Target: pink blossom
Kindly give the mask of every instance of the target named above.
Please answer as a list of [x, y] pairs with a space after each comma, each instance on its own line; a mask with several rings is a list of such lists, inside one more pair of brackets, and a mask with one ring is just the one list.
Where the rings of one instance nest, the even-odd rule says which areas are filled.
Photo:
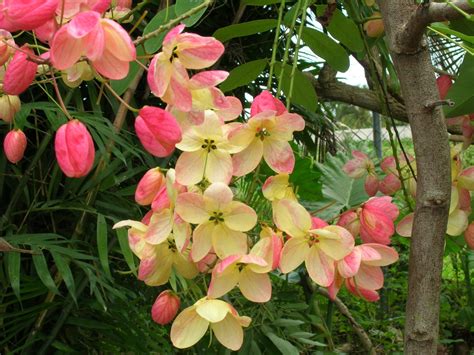
[[84, 124], [77, 120], [72, 120], [61, 126], [56, 133], [55, 142], [55, 148], [56, 158], [61, 169], [67, 177], [77, 177], [75, 178], [86, 176], [92, 168], [94, 162], [95, 154], [94, 144], [91, 136]]
[[23, 158], [24, 154], [27, 144], [27, 140], [25, 135], [22, 130], [17, 129], [9, 132], [6, 136], [3, 143], [4, 151], [7, 158], [11, 163], [15, 164]]
[[3, 30], [0, 29], [0, 66], [3, 66], [10, 59], [14, 52], [15, 44], [15, 42], [10, 32]]
[[135, 200], [138, 204], [146, 206], [151, 204], [157, 195], [163, 188], [166, 189], [166, 182], [164, 176], [159, 168], [154, 168], [147, 171], [145, 175], [141, 178], [137, 186], [135, 193]]
[[399, 212], [397, 206], [391, 202], [391, 197], [385, 196], [383, 197], [374, 197], [367, 201], [362, 207], [359, 214], [360, 222], [360, 234], [364, 243], [378, 243], [386, 245], [390, 244], [390, 238], [395, 232], [394, 222], [398, 216]]
[[447, 94], [453, 83], [450, 75], [442, 75], [437, 78], [437, 84], [440, 95], [440, 99], [443, 100], [446, 98]]
[[161, 293], [157, 298], [153, 304], [151, 312], [153, 320], [157, 323], [161, 325], [165, 325], [171, 322], [175, 317], [179, 309], [180, 305], [180, 301], [179, 297], [170, 290], [166, 290]]
[[89, 60], [96, 71], [108, 79], [119, 80], [123, 78], [128, 74], [130, 62], [135, 60], [136, 56], [135, 48], [131, 39], [127, 32], [117, 23], [108, 19], [101, 18], [99, 13], [94, 11], [87, 11], [77, 15], [67, 24], [63, 26], [56, 33], [51, 44], [51, 61], [54, 67], [59, 70], [64, 70], [70, 68], [84, 56]]
[[38, 66], [38, 64], [27, 59], [30, 57], [34, 57], [33, 51], [25, 45], [20, 48], [21, 49], [16, 51], [11, 61], [7, 67], [3, 83], [3, 92], [9, 95], [18, 95], [24, 92], [32, 83], [35, 77]]
[[151, 154], [158, 157], [165, 157], [171, 154], [175, 148], [176, 144], [181, 141], [181, 130], [174, 116], [170, 113], [160, 108], [149, 106], [145, 106], [140, 111], [135, 121], [135, 129], [140, 140], [145, 149]]

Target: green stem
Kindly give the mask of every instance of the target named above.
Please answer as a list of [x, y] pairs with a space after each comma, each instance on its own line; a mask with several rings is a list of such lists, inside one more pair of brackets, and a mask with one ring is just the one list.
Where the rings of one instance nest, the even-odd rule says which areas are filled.
[[283, 80], [286, 62], [288, 61], [289, 51], [291, 40], [296, 22], [297, 19], [299, 14], [300, 1], [299, 1], [293, 6], [297, 7], [291, 22], [291, 24], [289, 28], [289, 32], [287, 35], [287, 39], [286, 39], [284, 55], [282, 60], [280, 73], [278, 82], [278, 86], [277, 90], [276, 95], [278, 98], [280, 96], [281, 88]]
[[276, 29], [275, 36], [272, 49], [272, 56], [270, 64], [269, 75], [268, 81], [267, 84], [267, 89], [270, 90], [272, 85], [274, 66], [276, 62], [276, 56], [278, 45], [280, 35], [282, 18], [283, 18], [283, 11], [285, 7], [285, 0], [282, 0], [281, 4], [280, 4], [278, 16], [278, 21]]
[[286, 108], [289, 109], [291, 104], [291, 100], [293, 91], [294, 82], [294, 78], [297, 66], [299, 51], [301, 41], [302, 31], [303, 31], [305, 22], [306, 22], [307, 10], [309, 0], [305, 0], [303, 6], [302, 13], [302, 17], [295, 46], [295, 52], [293, 58], [292, 68], [290, 76], [290, 85], [288, 94], [287, 99]]

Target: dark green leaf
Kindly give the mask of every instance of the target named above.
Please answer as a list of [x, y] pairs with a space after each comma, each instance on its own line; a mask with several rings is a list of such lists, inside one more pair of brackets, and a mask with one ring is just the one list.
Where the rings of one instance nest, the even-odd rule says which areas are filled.
[[33, 262], [35, 266], [36, 271], [40, 279], [47, 288], [52, 292], [56, 294], [58, 293], [57, 287], [51, 275], [47, 264], [46, 259], [42, 251], [39, 248], [33, 249], [38, 253], [33, 255]]
[[214, 37], [222, 42], [226, 42], [234, 38], [243, 37], [259, 33], [265, 32], [276, 27], [278, 21], [271, 19], [262, 19], [228, 26], [219, 28], [218, 30], [214, 32], [213, 37]]
[[110, 268], [108, 258], [108, 251], [107, 224], [105, 218], [102, 214], [98, 214], [97, 219], [97, 226], [96, 230], [97, 238], [97, 243], [99, 259], [102, 267], [104, 270], [107, 276], [111, 277]]
[[227, 92], [239, 87], [249, 84], [255, 80], [263, 71], [268, 63], [268, 59], [260, 59], [245, 63], [231, 70], [229, 77], [220, 85], [220, 89], [224, 92]]
[[333, 13], [329, 24], [327, 28], [331, 35], [343, 44], [353, 52], [360, 52], [364, 50], [364, 43], [359, 31], [359, 29], [355, 22], [351, 19], [347, 18], [338, 8]]
[[8, 252], [5, 257], [6, 257], [8, 272], [10, 283], [15, 294], [18, 299], [21, 299], [20, 294], [20, 272], [21, 258], [21, 254], [16, 252]]
[[76, 291], [74, 278], [69, 265], [66, 261], [62, 255], [56, 252], [51, 252], [52, 255], [57, 268], [64, 281], [65, 284], [72, 298], [76, 301]]
[[[292, 99], [292, 103], [300, 105], [305, 107], [309, 111], [315, 111], [317, 107], [317, 103], [318, 101], [316, 93], [313, 86], [308, 78], [302, 72], [297, 69], [295, 73], [293, 90]], [[282, 88], [285, 95], [288, 95], [290, 87], [291, 79], [291, 73], [292, 67], [287, 64], [284, 67], [284, 74], [282, 80]], [[282, 68], [282, 63], [275, 63], [275, 75], [279, 78]]]

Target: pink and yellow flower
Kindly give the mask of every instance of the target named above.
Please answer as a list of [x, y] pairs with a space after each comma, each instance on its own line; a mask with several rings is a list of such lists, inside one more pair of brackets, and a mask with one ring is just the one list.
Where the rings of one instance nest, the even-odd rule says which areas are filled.
[[224, 46], [217, 40], [211, 37], [203, 37], [196, 34], [188, 33], [182, 33], [186, 25], [179, 25], [171, 30], [166, 36], [163, 42], [162, 51], [155, 56], [150, 64], [147, 79], [152, 92], [156, 96], [161, 98], [167, 103], [177, 107], [179, 110], [187, 112], [192, 109], [192, 96], [189, 87], [189, 77], [185, 69], [204, 69], [214, 64], [224, 51]]
[[293, 188], [290, 184], [288, 174], [280, 174], [268, 177], [264, 183], [262, 187], [262, 192], [265, 198], [270, 201], [274, 201], [283, 199], [287, 199], [296, 200], [296, 197], [294, 193]]
[[347, 230], [339, 226], [329, 226], [323, 221], [318, 219], [313, 222], [312, 218], [305, 208], [296, 202], [291, 200], [280, 200], [273, 205], [274, 209], [274, 220], [277, 227], [292, 237], [285, 244], [283, 248], [280, 263], [280, 269], [283, 273], [287, 273], [295, 269], [304, 261], [309, 274], [313, 281], [318, 284], [325, 287], [329, 286], [333, 282], [335, 275], [335, 266], [334, 262], [342, 259], [350, 253], [354, 246], [354, 238]]
[[271, 267], [264, 259], [251, 253], [247, 255], [233, 255], [229, 256], [224, 259], [214, 267], [211, 280], [208, 291], [208, 297], [213, 298], [218, 298], [224, 295], [230, 291], [237, 285], [244, 297], [253, 302], [262, 303], [269, 301], [271, 297], [271, 292], [272, 288], [270, 279], [268, 273]]
[[335, 298], [345, 280], [345, 284], [348, 291], [357, 296], [372, 302], [377, 301], [379, 297], [377, 290], [383, 287], [384, 276], [380, 266], [386, 266], [392, 264], [398, 260], [398, 254], [395, 249], [384, 245], [373, 243], [368, 243], [354, 247], [352, 252], [343, 259], [337, 262], [337, 273], [334, 281], [328, 288], [331, 298]]
[[242, 148], [230, 144], [227, 138], [226, 128], [215, 113], [211, 111], [206, 111], [204, 121], [201, 125], [195, 126], [185, 131], [181, 142], [176, 145], [177, 148], [183, 151], [176, 164], [176, 178], [179, 183], [186, 186], [196, 184], [206, 179], [210, 182], [218, 182], [229, 183], [232, 177], [232, 159], [230, 154]]
[[369, 196], [374, 196], [377, 192], [379, 188], [379, 182], [375, 171], [375, 167], [373, 161], [365, 154], [359, 151], [355, 150], [351, 152], [354, 159], [347, 162], [343, 167], [343, 171], [350, 177], [354, 179], [358, 179], [366, 176], [364, 186], [366, 191]]
[[196, 344], [204, 335], [210, 326], [211, 330], [219, 342], [228, 349], [236, 351], [241, 348], [243, 341], [243, 331], [242, 327], [248, 327], [251, 321], [249, 317], [239, 315], [235, 309], [229, 304], [221, 300], [205, 298], [202, 298], [192, 306], [187, 308], [180, 313], [175, 320], [171, 328], [171, 339], [174, 346], [179, 349], [188, 348]]
[[101, 18], [100, 13], [94, 11], [80, 12], [67, 24], [61, 27], [56, 33], [51, 44], [51, 61], [54, 67], [59, 70], [65, 70], [71, 67], [76, 63], [84, 56], [90, 61], [94, 69], [100, 74], [107, 78], [115, 80], [123, 79], [129, 73], [129, 62], [136, 60], [136, 51], [131, 39], [127, 32], [117, 23], [108, 19]]
[[239, 124], [234, 127], [229, 135], [229, 140], [236, 145], [244, 148], [233, 156], [233, 174], [236, 176], [242, 176], [248, 174], [257, 167], [263, 157], [271, 169], [278, 173], [289, 174], [293, 171], [295, 162], [294, 154], [289, 142], [293, 137], [293, 132], [303, 130], [305, 125], [303, 118], [299, 115], [286, 112], [286, 111], [279, 115], [276, 111], [271, 111], [267, 110], [261, 112], [250, 118], [247, 123]]
[[13, 32], [21, 30], [24, 31], [32, 30], [42, 25], [54, 17], [59, 0], [3, 0], [0, 4], [0, 28]]
[[364, 243], [377, 243], [386, 245], [390, 244], [390, 238], [395, 232], [394, 222], [397, 218], [399, 213], [398, 207], [391, 202], [392, 198], [388, 196], [382, 197], [375, 197], [368, 200], [358, 211], [360, 223], [360, 235]]
[[193, 260], [197, 262], [206, 256], [212, 248], [221, 260], [231, 255], [242, 255], [247, 253], [247, 237], [244, 232], [248, 231], [256, 225], [257, 220], [257, 216], [254, 210], [248, 206], [238, 201], [233, 201], [233, 194], [230, 188], [226, 185], [222, 183], [214, 183], [206, 189], [202, 195], [198, 193], [189, 192], [180, 194], [177, 199], [176, 206], [176, 211], [183, 220], [190, 223], [198, 225], [193, 233], [192, 256]]

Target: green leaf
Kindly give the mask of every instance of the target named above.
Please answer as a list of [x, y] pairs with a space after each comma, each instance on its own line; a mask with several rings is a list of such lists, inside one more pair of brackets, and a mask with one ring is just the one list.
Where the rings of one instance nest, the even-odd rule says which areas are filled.
[[102, 267], [104, 270], [107, 276], [111, 278], [111, 274], [110, 269], [108, 258], [108, 245], [107, 224], [104, 216], [99, 213], [97, 217], [97, 227], [96, 229], [97, 243], [99, 259]]
[[349, 158], [341, 154], [334, 156], [329, 156], [324, 164], [317, 163], [318, 168], [321, 170], [322, 174], [321, 180], [323, 184], [323, 196], [327, 198], [330, 201], [336, 201], [341, 209], [344, 208], [351, 208], [360, 204], [368, 199], [368, 196], [365, 191], [364, 186], [364, 179], [353, 179], [346, 175], [342, 169], [342, 168]]
[[444, 34], [449, 35], [453, 35], [469, 43], [474, 44], [474, 36], [472, 35], [468, 35], [464, 33], [452, 29], [443, 23], [433, 23], [430, 27]]
[[[175, 9], [176, 17], [178, 17], [203, 3], [206, 0], [177, 0], [175, 5]], [[206, 7], [201, 10], [186, 19], [182, 21], [187, 27], [190, 27], [197, 23], [203, 15], [207, 9]]]
[[59, 272], [62, 277], [67, 288], [71, 296], [76, 303], [76, 294], [75, 281], [69, 265], [61, 254], [53, 251], [51, 251], [54, 261]]
[[275, 334], [270, 332], [265, 334], [272, 342], [278, 349], [283, 355], [298, 355], [300, 354], [298, 349], [292, 344], [286, 340], [282, 339]]
[[332, 68], [341, 72], [344, 72], [348, 70], [350, 63], [348, 54], [343, 47], [332, 39], [327, 35], [317, 30], [305, 27], [302, 33], [302, 39], [315, 54], [324, 59], [330, 64]]
[[252, 82], [263, 72], [267, 65], [268, 61], [267, 59], [259, 59], [257, 60], [251, 61], [241, 65], [233, 69], [230, 73], [227, 79], [220, 85], [220, 89], [224, 92], [227, 92], [239, 87], [249, 84]]
[[295, 327], [306, 323], [302, 320], [288, 319], [281, 318], [276, 320], [272, 323], [275, 325], [285, 327]]
[[343, 44], [353, 52], [360, 52], [364, 50], [364, 43], [362, 38], [358, 27], [355, 22], [351, 19], [346, 17], [338, 8], [333, 13], [329, 24], [327, 28], [331, 35]]
[[260, 33], [268, 31], [276, 27], [278, 22], [272, 19], [263, 19], [261, 20], [256, 20], [238, 24], [236, 24], [220, 28], [214, 32], [213, 37], [214, 37], [222, 42], [226, 42], [234, 38], [243, 37]]
[[6, 254], [6, 258], [8, 273], [8, 275], [13, 291], [18, 299], [21, 299], [20, 292], [20, 274], [21, 258], [21, 254], [17, 252], [10, 252]]
[[474, 113], [474, 93], [472, 89], [472, 84], [474, 81], [474, 57], [468, 54], [466, 54], [463, 62], [459, 69], [458, 78], [448, 92], [446, 99], [451, 99], [455, 103], [454, 107], [445, 107], [445, 113], [447, 117], [455, 117], [467, 114]]
[[[124, 79], [120, 80], [115, 80], [111, 81], [111, 85], [114, 90], [118, 95], [122, 95], [127, 90], [131, 83], [135, 78], [141, 66], [134, 61], [130, 63], [130, 68], [128, 74]], [[145, 52], [142, 46], [137, 47], [137, 56], [144, 56]], [[147, 61], [144, 57], [143, 59], [138, 59], [141, 63], [145, 65]]]
[[40, 279], [47, 288], [52, 292], [56, 294], [58, 293], [57, 287], [53, 279], [50, 274], [46, 259], [41, 249], [37, 248], [33, 248], [33, 250], [38, 253], [32, 256], [34, 265], [37, 273]]
[[[146, 26], [142, 34], [145, 35], [156, 30], [161, 26], [166, 24], [167, 22], [176, 18], [175, 9], [175, 5], [172, 5], [157, 13], [152, 19]], [[167, 32], [168, 31], [163, 31], [162, 33], [144, 42], [144, 46], [147, 53], [155, 53], [161, 48], [163, 40]]]
[[[318, 99], [315, 91], [313, 86], [310, 81], [302, 72], [297, 69], [295, 73], [293, 90], [292, 99], [292, 103], [300, 105], [305, 107], [309, 111], [316, 111]], [[282, 80], [282, 89], [286, 96], [288, 95], [290, 86], [291, 79], [290, 76], [292, 68], [290, 65], [286, 64], [284, 67], [284, 74]], [[279, 78], [282, 68], [282, 63], [275, 63], [275, 75]]]
[[135, 260], [132, 252], [129, 245], [128, 240], [128, 232], [125, 228], [121, 228], [116, 230], [117, 236], [121, 250], [127, 264], [132, 272], [136, 275], [136, 270], [137, 268], [135, 264]]

